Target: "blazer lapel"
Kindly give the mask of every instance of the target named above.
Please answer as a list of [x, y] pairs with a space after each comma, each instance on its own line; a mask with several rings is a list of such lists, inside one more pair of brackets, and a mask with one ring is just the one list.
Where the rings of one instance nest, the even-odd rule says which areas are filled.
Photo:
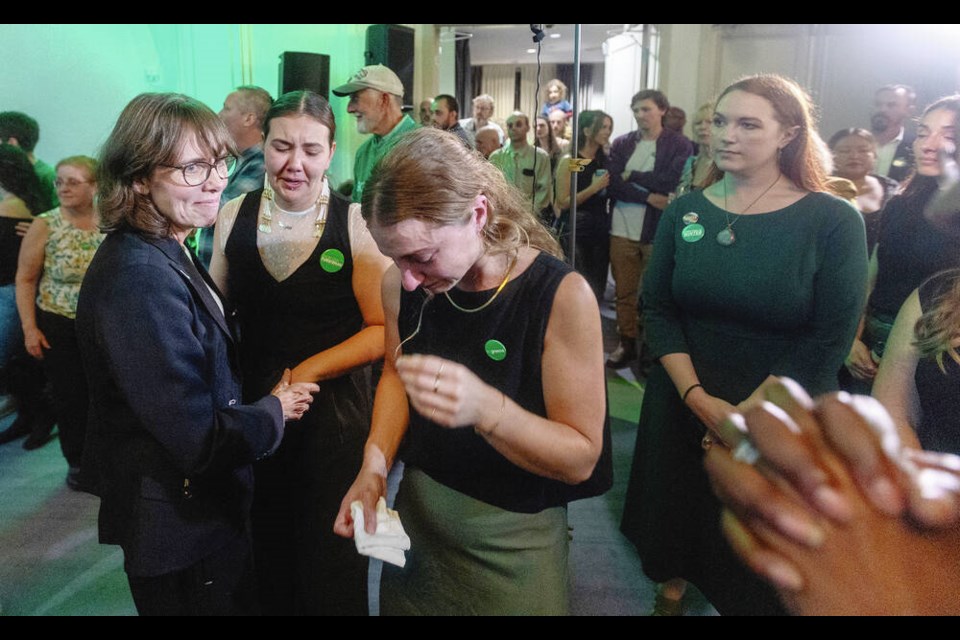
[[[225, 305], [223, 313], [213, 298], [207, 283], [215, 290], [217, 289], [211, 280], [205, 279], [201, 273], [200, 269], [177, 241], [171, 238], [148, 240], [164, 253], [171, 262], [173, 267], [182, 275], [196, 297], [200, 300], [207, 311], [232, 342], [236, 338], [227, 323], [225, 316], [226, 308]], [[225, 299], [221, 296], [221, 302], [226, 305]]]

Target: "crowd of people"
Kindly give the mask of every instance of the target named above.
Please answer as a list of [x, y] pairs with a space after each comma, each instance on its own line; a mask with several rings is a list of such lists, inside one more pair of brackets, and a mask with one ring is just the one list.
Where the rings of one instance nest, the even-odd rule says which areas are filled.
[[[939, 590], [957, 569], [958, 502], [960, 438], [960, 264], [956, 140], [960, 95], [933, 100], [910, 131], [916, 95], [903, 84], [880, 88], [870, 128], [845, 127], [823, 142], [809, 95], [793, 80], [768, 73], [739, 79], [692, 113], [692, 140], [684, 134], [686, 114], [657, 89], [642, 89], [630, 99], [636, 129], [613, 139], [614, 118], [600, 109], [573, 113], [564, 82], [551, 80], [538, 113], [512, 112], [498, 124], [491, 95], [473, 97], [470, 118], [450, 93], [423, 100], [416, 121], [403, 111], [403, 83], [384, 65], [368, 65], [334, 90], [366, 139], [354, 155], [352, 181], [336, 185], [327, 173], [337, 149], [335, 115], [326, 97], [304, 89], [276, 97], [250, 84], [229, 93], [219, 113], [185, 94], [147, 92], [129, 101], [96, 158], [76, 154], [49, 167], [33, 155], [40, 127], [22, 112], [0, 112], [0, 390], [17, 416], [0, 439], [40, 448], [57, 429], [70, 487], [100, 496], [99, 540], [121, 546], [131, 594], [139, 614], [367, 615], [368, 560], [353, 538], [378, 533], [378, 509], [392, 469], [403, 469], [394, 507], [412, 543], [404, 562], [384, 564], [379, 607], [382, 614], [567, 614], [570, 606], [568, 502], [606, 492], [613, 481], [604, 370], [638, 365], [644, 392], [620, 528], [658, 588], [654, 615], [681, 615], [688, 584], [696, 587], [720, 614], [953, 613], [957, 605]], [[612, 275], [617, 347], [604, 355], [600, 311]], [[924, 577], [887, 559], [908, 546]]]

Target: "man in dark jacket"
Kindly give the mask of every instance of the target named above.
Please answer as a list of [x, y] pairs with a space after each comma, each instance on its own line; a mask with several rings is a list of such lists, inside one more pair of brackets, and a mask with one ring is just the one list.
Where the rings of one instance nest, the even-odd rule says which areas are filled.
[[668, 201], [668, 196], [677, 186], [686, 160], [693, 152], [692, 143], [681, 134], [663, 127], [662, 120], [670, 105], [665, 95], [657, 90], [642, 90], [632, 97], [631, 107], [639, 129], [619, 137], [612, 144], [609, 169], [611, 176], [609, 191], [613, 201], [611, 235], [610, 259], [615, 285], [617, 323], [621, 342], [607, 361], [608, 366], [618, 368], [626, 366], [639, 356], [637, 338], [641, 335], [638, 305], [643, 273], [652, 251], [652, 243], [660, 216]]

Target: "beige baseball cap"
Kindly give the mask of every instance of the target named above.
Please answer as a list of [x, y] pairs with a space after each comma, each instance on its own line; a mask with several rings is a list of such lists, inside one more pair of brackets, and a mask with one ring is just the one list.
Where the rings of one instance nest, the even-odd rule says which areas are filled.
[[335, 95], [342, 97], [368, 88], [403, 97], [404, 89], [402, 83], [396, 74], [387, 67], [381, 64], [365, 66], [352, 76], [348, 82], [332, 90]]

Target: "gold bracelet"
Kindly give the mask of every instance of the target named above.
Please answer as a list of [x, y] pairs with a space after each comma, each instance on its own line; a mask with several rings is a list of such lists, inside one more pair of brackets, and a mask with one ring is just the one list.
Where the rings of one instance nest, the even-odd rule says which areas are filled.
[[481, 436], [491, 436], [498, 426], [504, 410], [506, 397], [504, 393], [501, 390], [501, 406], [498, 414], [497, 419], [493, 426], [489, 430], [485, 431], [479, 429], [479, 426], [475, 426], [474, 429], [475, 433]]

